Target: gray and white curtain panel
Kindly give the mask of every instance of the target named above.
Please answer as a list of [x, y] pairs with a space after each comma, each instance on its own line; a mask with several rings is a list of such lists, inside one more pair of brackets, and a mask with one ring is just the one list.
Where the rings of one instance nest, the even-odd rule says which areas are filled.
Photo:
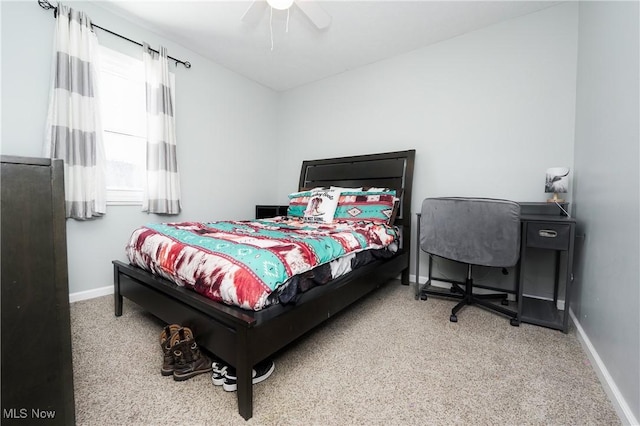
[[84, 13], [59, 4], [57, 8], [52, 76], [52, 81], [45, 139], [45, 155], [50, 158], [64, 159], [66, 217], [77, 219], [88, 219], [101, 216], [106, 212], [106, 189], [104, 171], [105, 160], [98, 100], [98, 40], [92, 29], [90, 18]]
[[146, 184], [143, 197], [143, 210], [151, 213], [170, 214], [177, 214], [181, 211], [179, 175], [176, 154], [176, 141], [173, 92], [170, 78], [166, 48], [161, 46], [158, 53], [150, 50], [149, 45], [144, 42], [143, 51], [143, 60], [145, 68], [146, 89], [147, 127], [147, 163]]

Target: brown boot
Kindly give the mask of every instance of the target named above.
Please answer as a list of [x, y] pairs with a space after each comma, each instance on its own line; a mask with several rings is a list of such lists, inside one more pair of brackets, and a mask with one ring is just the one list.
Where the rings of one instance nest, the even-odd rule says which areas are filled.
[[161, 333], [160, 338], [160, 344], [163, 351], [163, 363], [161, 369], [161, 374], [164, 376], [170, 376], [173, 374], [174, 366], [174, 358], [173, 353], [171, 349], [171, 338], [181, 327], [176, 324], [172, 324], [166, 326]]
[[173, 376], [174, 380], [179, 381], [186, 380], [199, 374], [206, 373], [212, 371], [212, 363], [210, 359], [201, 352], [193, 337], [193, 335], [188, 328], [180, 328], [173, 336], [171, 340], [171, 346], [175, 362], [174, 365]]

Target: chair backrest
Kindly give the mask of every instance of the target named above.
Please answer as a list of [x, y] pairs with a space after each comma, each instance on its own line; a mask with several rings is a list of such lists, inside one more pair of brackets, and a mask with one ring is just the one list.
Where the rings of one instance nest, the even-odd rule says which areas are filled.
[[428, 198], [423, 201], [420, 222], [420, 248], [426, 252], [441, 257], [468, 264], [497, 267], [509, 267], [518, 263], [520, 249], [520, 205], [513, 201], [483, 198]]

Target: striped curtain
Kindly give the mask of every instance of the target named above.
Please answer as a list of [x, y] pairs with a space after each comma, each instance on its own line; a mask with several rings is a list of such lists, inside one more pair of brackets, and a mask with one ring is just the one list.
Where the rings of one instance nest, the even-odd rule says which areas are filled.
[[66, 217], [83, 220], [101, 216], [106, 212], [105, 160], [99, 109], [97, 80], [99, 76], [98, 57], [98, 40], [92, 29], [90, 18], [84, 13], [59, 4], [57, 9], [51, 89], [45, 140], [45, 155], [50, 158], [64, 159], [64, 172]]
[[147, 132], [147, 162], [146, 183], [143, 199], [143, 210], [151, 213], [170, 214], [178, 214], [181, 209], [179, 176], [176, 155], [176, 142], [173, 91], [171, 85], [166, 48], [161, 46], [158, 54], [149, 49], [149, 45], [145, 43], [143, 47], [143, 59], [145, 68], [146, 88]]

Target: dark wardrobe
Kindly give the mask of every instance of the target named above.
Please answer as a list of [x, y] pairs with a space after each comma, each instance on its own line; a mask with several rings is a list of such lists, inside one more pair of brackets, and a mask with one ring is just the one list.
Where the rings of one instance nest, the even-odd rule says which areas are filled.
[[69, 425], [75, 422], [71, 342], [64, 200], [63, 164], [61, 160], [1, 156], [1, 195], [0, 211], [1, 265], [1, 386], [2, 424], [52, 424]]

